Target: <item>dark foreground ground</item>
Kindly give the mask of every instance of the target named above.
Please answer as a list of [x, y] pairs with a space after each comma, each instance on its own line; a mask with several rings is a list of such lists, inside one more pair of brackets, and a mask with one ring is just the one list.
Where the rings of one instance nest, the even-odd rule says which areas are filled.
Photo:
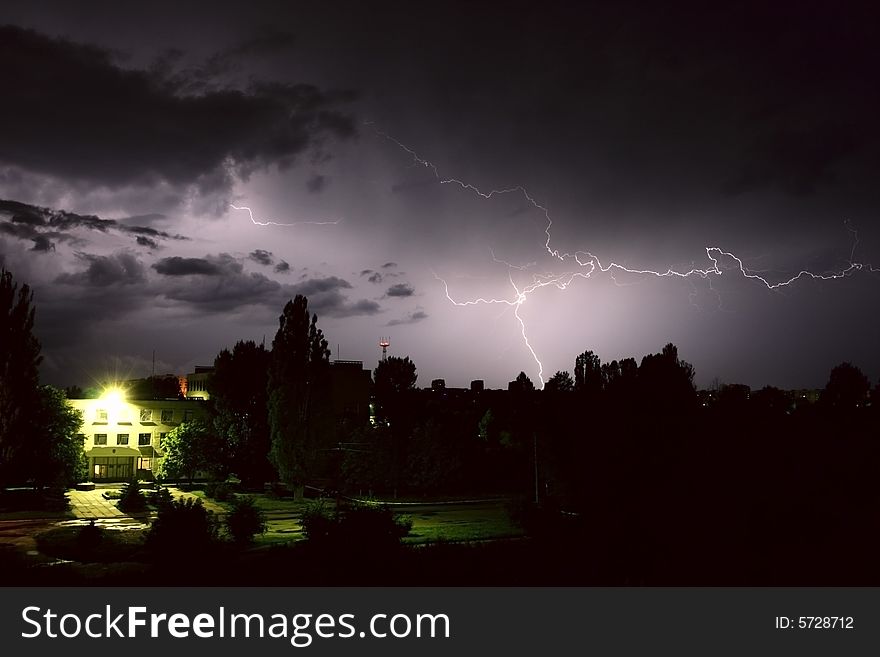
[[635, 544], [617, 545], [565, 532], [552, 535], [466, 543], [440, 543], [377, 548], [360, 545], [315, 546], [304, 542], [289, 545], [242, 549], [227, 545], [208, 553], [193, 554], [182, 545], [178, 553], [152, 559], [135, 550], [120, 553], [120, 560], [106, 563], [56, 562], [30, 566], [18, 551], [0, 550], [0, 582], [6, 586], [104, 585], [109, 586], [325, 586], [329, 585], [418, 586], [862, 586], [880, 584], [876, 555], [862, 546], [837, 543], [833, 540], [809, 546], [795, 543], [768, 545], [763, 553], [704, 552], [697, 546], [678, 545], [671, 551]]

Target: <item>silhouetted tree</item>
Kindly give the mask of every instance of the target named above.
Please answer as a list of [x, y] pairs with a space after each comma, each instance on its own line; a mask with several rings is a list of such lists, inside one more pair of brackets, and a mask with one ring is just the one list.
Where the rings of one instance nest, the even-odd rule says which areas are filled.
[[544, 390], [548, 392], [571, 392], [574, 388], [574, 382], [570, 374], [566, 371], [557, 371], [545, 384]]
[[602, 364], [600, 370], [602, 385], [603, 390], [608, 391], [617, 384], [618, 381], [621, 376], [621, 370], [620, 365], [617, 360], [614, 360], [609, 363]]
[[268, 382], [268, 403], [271, 446], [270, 458], [283, 482], [293, 486], [296, 498], [302, 498], [305, 483], [315, 464], [321, 445], [332, 437], [330, 398], [329, 363], [330, 352], [322, 332], [317, 326], [317, 315], [313, 315], [310, 322], [306, 296], [299, 295], [287, 303], [279, 320], [280, 325], [272, 344]]
[[408, 357], [398, 357], [392, 356], [380, 362], [374, 372], [376, 411], [377, 418], [382, 421], [401, 418], [393, 418], [401, 400], [401, 394], [415, 389], [417, 379], [416, 366]]
[[85, 399], [84, 390], [80, 386], [76, 385], [65, 387], [64, 392], [67, 399]]
[[126, 395], [130, 399], [143, 400], [152, 399], [165, 399], [176, 398], [181, 395], [180, 384], [178, 377], [171, 375], [160, 375], [158, 376], [153, 376], [129, 382]]
[[867, 400], [870, 388], [870, 384], [868, 379], [859, 368], [845, 361], [832, 369], [827, 383], [821, 395], [822, 403], [832, 407], [843, 409], [851, 409], [863, 405]]
[[693, 366], [678, 358], [677, 346], [669, 342], [663, 349], [661, 353], [646, 355], [639, 366], [638, 377], [641, 401], [657, 410], [669, 412], [682, 409], [696, 404], [696, 391], [693, 383], [694, 373]]
[[791, 405], [791, 401], [785, 392], [775, 387], [769, 386], [764, 387], [750, 396], [749, 402], [760, 415], [778, 415], [786, 413], [789, 409]]
[[238, 341], [231, 351], [223, 349], [214, 360], [214, 369], [208, 381], [208, 389], [213, 405], [213, 426], [224, 448], [224, 458], [228, 470], [238, 475], [244, 482], [261, 484], [273, 477], [272, 467], [268, 457], [271, 444], [269, 434], [267, 397], [267, 382], [270, 354], [263, 346], [251, 341]]
[[377, 420], [390, 425], [390, 435], [388, 459], [389, 470], [388, 475], [393, 493], [396, 497], [398, 486], [403, 482], [403, 473], [406, 463], [406, 446], [410, 440], [416, 421], [417, 410], [412, 403], [417, 377], [415, 364], [407, 357], [389, 357], [379, 363], [374, 373], [374, 388]]
[[576, 392], [583, 392], [596, 393], [600, 391], [602, 386], [601, 363], [599, 356], [588, 350], [577, 356], [575, 362], [574, 375], [574, 387]]
[[38, 389], [38, 366], [41, 360], [39, 343], [32, 333], [34, 320], [33, 296], [28, 284], [23, 284], [19, 290], [10, 272], [0, 268], [0, 489], [9, 480], [14, 469], [16, 478], [20, 478], [22, 473], [14, 464], [16, 455], [24, 446], [29, 437], [40, 403], [40, 395]]
[[521, 393], [534, 391], [535, 387], [532, 381], [525, 373], [521, 371], [514, 381], [509, 383], [508, 390], [515, 393]]

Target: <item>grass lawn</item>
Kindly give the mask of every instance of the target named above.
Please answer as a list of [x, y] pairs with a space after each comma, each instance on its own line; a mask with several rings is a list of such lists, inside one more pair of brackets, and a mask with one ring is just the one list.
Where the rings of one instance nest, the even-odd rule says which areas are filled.
[[407, 543], [426, 543], [441, 540], [457, 542], [486, 540], [523, 535], [522, 529], [512, 524], [503, 505], [492, 506], [480, 505], [476, 507], [464, 506], [454, 506], [437, 511], [419, 512], [407, 514], [413, 521], [413, 526], [409, 535], [403, 539]]

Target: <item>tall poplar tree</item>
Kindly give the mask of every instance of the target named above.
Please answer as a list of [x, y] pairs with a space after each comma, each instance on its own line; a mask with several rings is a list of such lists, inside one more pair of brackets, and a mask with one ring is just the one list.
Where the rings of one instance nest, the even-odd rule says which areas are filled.
[[279, 320], [279, 328], [273, 341], [267, 385], [269, 422], [271, 443], [270, 459], [275, 466], [282, 481], [293, 487], [297, 499], [302, 497], [305, 483], [313, 472], [322, 448], [328, 446], [333, 436], [330, 392], [329, 351], [327, 342], [317, 324], [317, 315], [309, 316], [307, 297], [298, 294], [292, 301], [288, 301]]

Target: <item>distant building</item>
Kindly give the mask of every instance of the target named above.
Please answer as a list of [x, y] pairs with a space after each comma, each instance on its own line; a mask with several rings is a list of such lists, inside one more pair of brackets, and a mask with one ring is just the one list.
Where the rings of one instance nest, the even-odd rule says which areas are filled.
[[751, 393], [751, 387], [745, 384], [722, 384], [718, 397], [719, 402], [730, 404], [744, 404], [750, 399]]
[[336, 360], [331, 362], [330, 370], [333, 408], [335, 417], [340, 420], [349, 420], [362, 427], [368, 422], [370, 415], [370, 392], [372, 380], [370, 370], [364, 368], [362, 361]]
[[187, 398], [208, 400], [210, 397], [207, 387], [208, 381], [214, 370], [214, 366], [196, 366], [193, 373], [187, 374], [185, 379], [184, 394]]
[[484, 389], [484, 380], [473, 380], [470, 384], [470, 392], [482, 392]]
[[83, 422], [80, 437], [84, 438], [85, 455], [88, 459], [88, 477], [94, 482], [127, 481], [135, 477], [142, 479], [152, 479], [159, 460], [163, 455], [161, 444], [165, 435], [180, 424], [205, 415], [205, 405], [196, 399], [139, 400], [127, 400], [120, 396], [106, 396], [100, 399], [77, 399], [67, 400], [70, 406], [83, 412]]
[[444, 379], [440, 378], [432, 380], [431, 387], [432, 391], [444, 391], [446, 388], [446, 384]]

